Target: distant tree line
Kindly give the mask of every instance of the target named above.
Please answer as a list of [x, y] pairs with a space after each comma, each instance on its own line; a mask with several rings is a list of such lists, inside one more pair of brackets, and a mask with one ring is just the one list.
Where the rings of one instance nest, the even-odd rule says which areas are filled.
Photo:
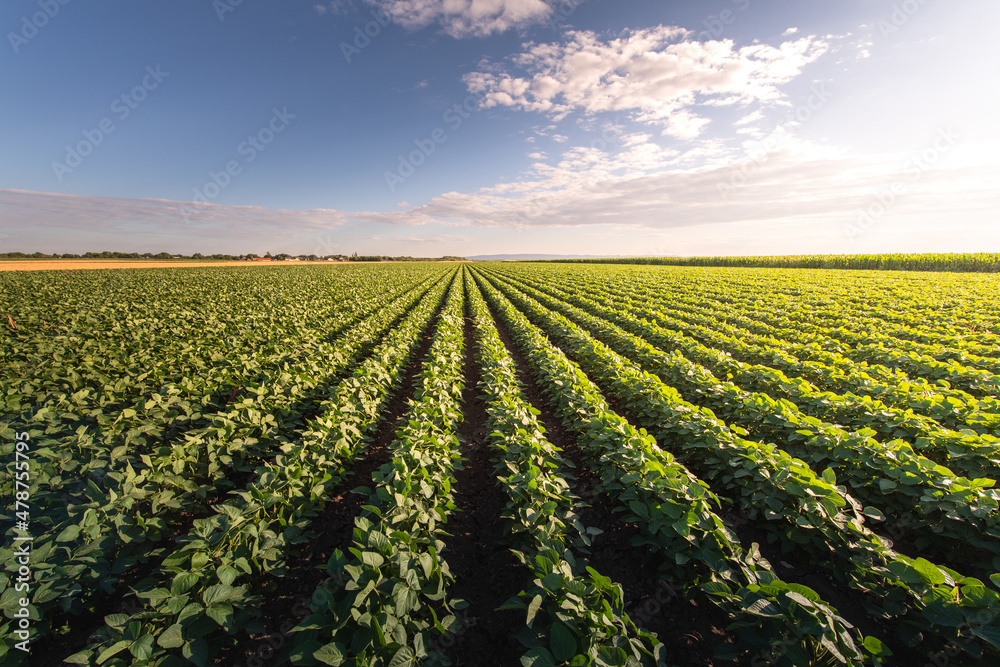
[[156, 254], [148, 252], [144, 253], [111, 251], [103, 251], [101, 252], [87, 252], [82, 254], [70, 253], [54, 253], [50, 254], [40, 252], [28, 253], [16, 252], [0, 253], [0, 259], [61, 259], [156, 259], [160, 260], [173, 259], [203, 259], [226, 260], [237, 260], [241, 257], [237, 255], [221, 254], [204, 255], [199, 252], [189, 256], [162, 252]]
[[438, 258], [428, 258], [404, 256], [364, 256], [355, 255], [348, 257], [344, 257], [349, 261], [386, 261], [409, 262], [442, 261], [466, 261], [466, 258], [455, 256], [445, 256]]
[[721, 257], [647, 257], [625, 258], [532, 260], [533, 261], [565, 263], [620, 264], [686, 266], [717, 267], [782, 268], [799, 268], [865, 270], [891, 270], [1000, 273], [1000, 253], [972, 253], [962, 254], [914, 253], [908, 254], [827, 255]]
[[408, 256], [398, 257], [385, 256], [333, 255], [318, 256], [314, 254], [302, 255], [294, 255], [283, 253], [273, 255], [269, 252], [262, 256], [252, 253], [240, 255], [224, 254], [209, 254], [195, 253], [191, 255], [175, 254], [163, 252], [154, 254], [149, 252], [143, 253], [110, 251], [88, 252], [82, 254], [68, 253], [55, 253], [51, 254], [39, 252], [30, 253], [16, 252], [0, 253], [0, 259], [145, 259], [168, 260], [174, 259], [185, 260], [227, 260], [231, 261], [267, 259], [277, 261], [288, 261], [292, 260], [309, 261], [401, 261], [405, 262], [420, 261], [464, 261], [464, 257], [448, 256], [438, 258], [416, 258]]

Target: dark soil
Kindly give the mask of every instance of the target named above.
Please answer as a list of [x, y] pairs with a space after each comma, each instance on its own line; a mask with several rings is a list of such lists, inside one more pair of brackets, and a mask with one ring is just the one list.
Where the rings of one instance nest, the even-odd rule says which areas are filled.
[[465, 386], [463, 394], [464, 420], [460, 427], [463, 462], [462, 469], [456, 469], [455, 499], [456, 509], [449, 518], [447, 529], [451, 536], [445, 539], [447, 551], [443, 554], [456, 581], [450, 588], [450, 596], [467, 601], [469, 606], [458, 614], [463, 626], [456, 635], [439, 640], [439, 648], [449, 655], [456, 667], [505, 667], [518, 664], [523, 650], [514, 635], [520, 630], [521, 615], [513, 611], [497, 611], [498, 607], [519, 593], [530, 581], [530, 573], [507, 548], [504, 526], [501, 516], [507, 498], [496, 477], [487, 438], [486, 424], [488, 416], [478, 389], [481, 375], [479, 367], [474, 361], [474, 345], [473, 328], [467, 312], [465, 323]]

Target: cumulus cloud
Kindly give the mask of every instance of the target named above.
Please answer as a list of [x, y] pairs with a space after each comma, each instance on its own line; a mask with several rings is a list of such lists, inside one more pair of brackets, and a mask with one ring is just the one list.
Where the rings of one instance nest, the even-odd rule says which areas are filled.
[[612, 39], [604, 39], [591, 31], [570, 31], [560, 43], [526, 44], [524, 50], [503, 63], [484, 63], [482, 69], [463, 77], [470, 92], [481, 96], [483, 107], [506, 107], [545, 114], [557, 122], [574, 113], [626, 112], [633, 121], [660, 126], [662, 134], [684, 139], [694, 139], [701, 135], [710, 121], [699, 113], [699, 107], [741, 106], [756, 103], [781, 103], [784, 97], [779, 87], [800, 75], [804, 67], [830, 50], [830, 40], [807, 35], [775, 46], [757, 43], [739, 48], [731, 40], [702, 42], [694, 39], [694, 32], [678, 27], [658, 26], [646, 29], [627, 30]]
[[1000, 193], [990, 184], [1000, 178], [1000, 170], [981, 154], [978, 159], [958, 159], [915, 177], [907, 176], [906, 155], [860, 155], [788, 136], [771, 152], [760, 152], [751, 141], [739, 156], [723, 145], [705, 142], [686, 152], [662, 147], [647, 134], [635, 133], [618, 136], [616, 152], [575, 146], [551, 161], [537, 160], [521, 179], [469, 192], [446, 192], [424, 205], [402, 211], [355, 213], [350, 216], [382, 224], [421, 225], [497, 226], [530, 229], [608, 225], [663, 230], [713, 225], [721, 227], [755, 224], [846, 227], [898, 185], [903, 188], [885, 214], [899, 225], [922, 225], [964, 216], [973, 224], [982, 224], [981, 217], [1000, 206]]
[[368, 0], [371, 4], [383, 11], [395, 22], [408, 29], [414, 30], [438, 23], [445, 33], [455, 38], [480, 37], [544, 21], [550, 16], [553, 10], [552, 3], [541, 0]]

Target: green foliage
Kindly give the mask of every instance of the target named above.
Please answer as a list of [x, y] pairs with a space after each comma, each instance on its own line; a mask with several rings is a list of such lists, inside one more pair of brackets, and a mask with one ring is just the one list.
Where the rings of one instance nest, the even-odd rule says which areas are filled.
[[[474, 431], [491, 450], [492, 471], [503, 493], [504, 542], [522, 564], [523, 585], [501, 608], [519, 615], [522, 665], [669, 665], [674, 661], [631, 604], [626, 589], [587, 563], [598, 529], [583, 524], [573, 465], [546, 437], [539, 410], [547, 410], [574, 439], [579, 463], [668, 581], [682, 594], [727, 615], [729, 639], [716, 656], [785, 665], [883, 664], [901, 645], [959, 664], [991, 664], [1000, 659], [1000, 378], [998, 282], [993, 275], [855, 273], [595, 265], [491, 264], [456, 267], [408, 264], [257, 270], [243, 268], [0, 274], [10, 317], [2, 328], [0, 395], [0, 488], [9, 499], [25, 484], [14, 453], [28, 436], [33, 646], [43, 646], [118, 598], [124, 602], [67, 662], [94, 665], [209, 665], [262, 629], [257, 617], [288, 574], [290, 560], [315, 536], [313, 521], [365, 451], [423, 342], [431, 339], [384, 465], [354, 491], [366, 495], [348, 548], [332, 553], [309, 609], [276, 660], [309, 665], [448, 665], [447, 640], [464, 631], [448, 550], [461, 459], [467, 363], [477, 367], [487, 420]], [[887, 634], [867, 637], [817, 590], [780, 578], [757, 544], [741, 543], [726, 516], [750, 525], [781, 557], [795, 551], [852, 598]], [[16, 663], [17, 563], [8, 533], [0, 582], [0, 660]], [[546, 401], [529, 405], [518, 376], [517, 353]], [[9, 527], [20, 519], [10, 504], [0, 510]], [[942, 258], [893, 258], [899, 267]], [[466, 326], [476, 345], [465, 349]]]

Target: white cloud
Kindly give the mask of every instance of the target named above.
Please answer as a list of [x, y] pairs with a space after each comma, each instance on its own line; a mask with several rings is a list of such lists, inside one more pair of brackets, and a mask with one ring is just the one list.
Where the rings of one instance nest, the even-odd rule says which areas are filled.
[[520, 28], [546, 20], [553, 11], [551, 4], [542, 0], [368, 0], [384, 12], [395, 22], [412, 31], [438, 22], [446, 34], [456, 38], [481, 37], [515, 28]]
[[747, 157], [737, 158], [720, 146], [704, 145], [685, 153], [663, 148], [639, 135], [621, 136], [622, 150], [614, 154], [587, 147], [575, 147], [562, 154], [554, 164], [536, 162], [520, 181], [501, 184], [471, 193], [448, 192], [437, 197], [425, 205], [399, 212], [351, 214], [370, 222], [410, 225], [449, 223], [470, 226], [506, 226], [527, 229], [613, 225], [660, 230], [715, 225], [719, 230], [750, 224], [785, 226], [793, 221], [803, 230], [819, 224], [839, 230], [856, 221], [860, 212], [870, 206], [896, 182], [905, 186], [877, 226], [906, 230], [908, 225], [944, 232], [948, 221], [961, 217], [974, 226], [992, 226], [990, 212], [1000, 207], [1000, 192], [990, 184], [1000, 179], [1000, 168], [986, 152], [940, 165], [913, 180], [905, 175], [904, 166], [908, 155], [861, 155], [788, 137], [779, 148], [754, 161]]
[[625, 112], [630, 120], [660, 126], [662, 134], [690, 140], [701, 135], [709, 121], [698, 113], [698, 108], [784, 102], [784, 96], [779, 87], [800, 75], [804, 67], [829, 51], [832, 38], [806, 36], [774, 46], [759, 43], [737, 48], [731, 40], [702, 42], [694, 39], [694, 33], [678, 27], [660, 26], [647, 29], [629, 30], [607, 41], [590, 31], [570, 31], [562, 43], [526, 44], [524, 51], [502, 64], [484, 64], [483, 69], [463, 77], [470, 92], [481, 95], [485, 108], [502, 106], [545, 114], [557, 122], [574, 113]]
[[391, 237], [387, 238], [375, 237], [367, 237], [373, 240], [410, 244], [432, 244], [465, 243], [473, 241], [471, 237], [462, 235], [439, 234], [423, 237], [414, 236], [408, 237]]
[[1000, 247], [1000, 234], [995, 225], [995, 211], [1000, 209], [1000, 166], [994, 161], [1000, 145], [959, 144], [942, 155], [933, 167], [915, 177], [908, 175], [914, 156], [922, 153], [860, 155], [787, 136], [778, 149], [749, 158], [756, 144], [747, 141], [745, 153], [736, 154], [722, 143], [702, 142], [687, 152], [663, 147], [649, 133], [626, 133], [614, 138], [608, 151], [578, 145], [548, 159], [542, 153], [520, 179], [469, 192], [447, 192], [416, 208], [402, 202], [396, 211], [346, 211], [336, 210], [280, 211], [248, 206], [202, 205], [184, 221], [184, 202], [148, 199], [128, 200], [0, 189], [0, 215], [9, 229], [28, 228], [49, 237], [65, 232], [75, 238], [104, 234], [150, 238], [166, 234], [228, 242], [251, 239], [302, 238], [335, 229], [349, 222], [430, 228], [427, 233], [382, 239], [409, 243], [470, 242], [476, 237], [439, 234], [440, 227], [502, 227], [527, 230], [608, 226], [671, 233], [676, 230], [700, 228], [733, 240], [751, 228], [772, 231], [776, 243], [792, 232], [805, 240], [811, 230], [826, 230], [817, 238], [841, 240], [844, 246], [828, 246], [829, 252], [852, 251], [844, 230], [897, 184], [902, 186], [884, 215], [879, 216], [867, 238], [892, 245], [892, 234], [913, 246], [922, 238], [928, 247], [949, 235], [954, 220], [961, 220], [986, 247]]
[[742, 126], [754, 123], [763, 120], [764, 116], [762, 110], [758, 109], [744, 116], [735, 122], [734, 125], [738, 126]]
[[303, 210], [274, 210], [256, 206], [239, 206], [212, 204], [200, 204], [159, 199], [129, 199], [49, 193], [9, 189], [0, 191], [0, 210], [5, 223], [12, 227], [45, 228], [115, 233], [166, 231], [201, 237], [212, 237], [272, 235], [277, 232], [304, 233], [329, 230], [348, 221], [343, 212], [325, 209]]

